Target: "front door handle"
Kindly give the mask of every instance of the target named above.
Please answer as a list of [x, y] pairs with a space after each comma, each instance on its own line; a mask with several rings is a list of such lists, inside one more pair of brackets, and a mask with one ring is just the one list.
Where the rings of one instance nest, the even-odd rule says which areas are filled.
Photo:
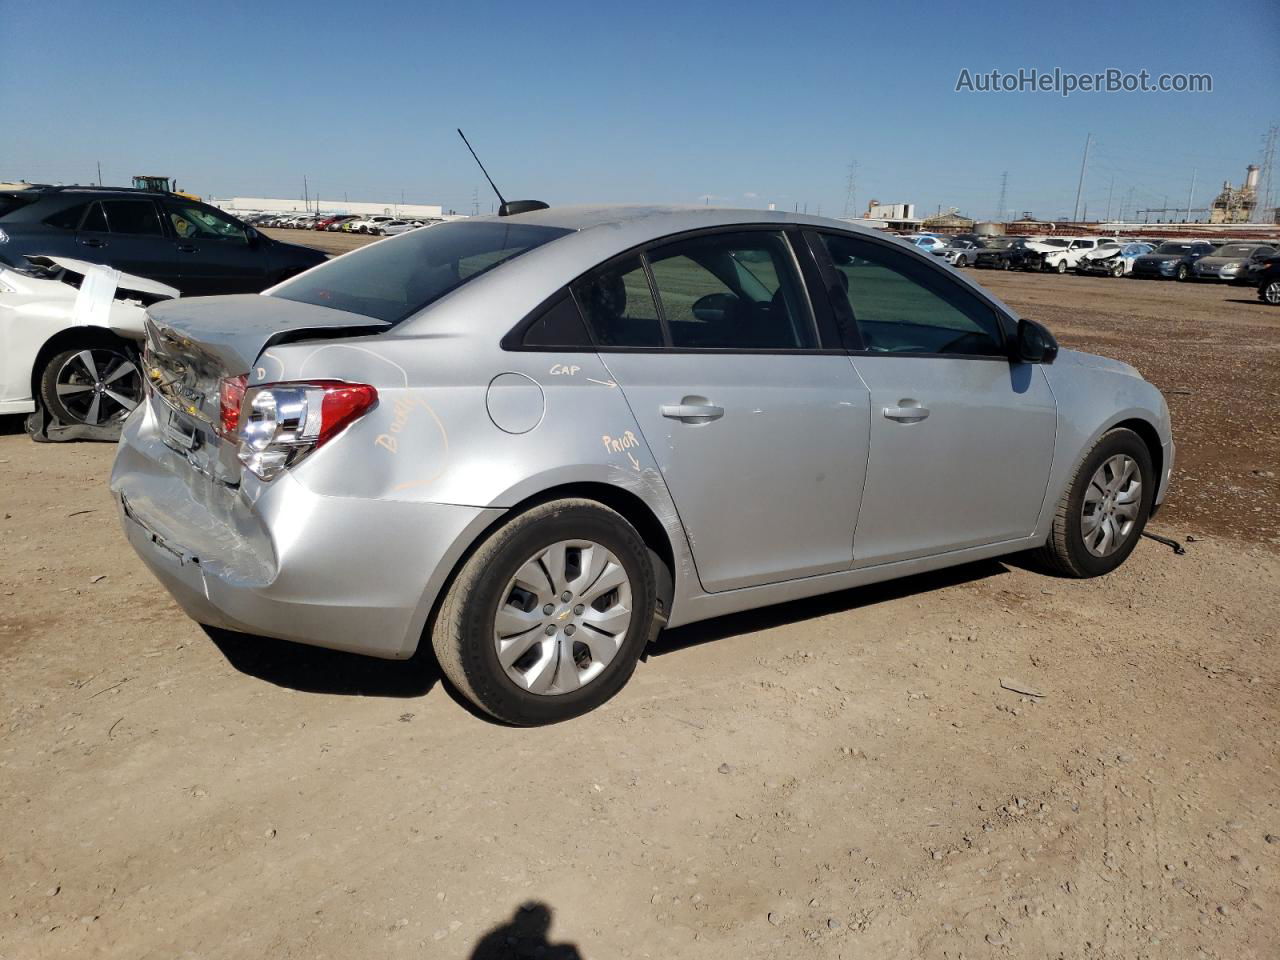
[[176, 248], [179, 252], [190, 253], [197, 252], [197, 248], [194, 244], [186, 243], [177, 243]]
[[106, 246], [106, 241], [94, 238], [85, 238], [80, 240], [81, 245], [93, 248], [98, 248]]
[[680, 404], [665, 404], [660, 407], [660, 412], [663, 417], [680, 420], [689, 423], [704, 423], [721, 418], [724, 414], [723, 408], [712, 404], [703, 397], [684, 397]]
[[883, 408], [883, 417], [901, 423], [914, 423], [922, 421], [929, 416], [930, 410], [914, 400], [903, 399], [898, 406]]

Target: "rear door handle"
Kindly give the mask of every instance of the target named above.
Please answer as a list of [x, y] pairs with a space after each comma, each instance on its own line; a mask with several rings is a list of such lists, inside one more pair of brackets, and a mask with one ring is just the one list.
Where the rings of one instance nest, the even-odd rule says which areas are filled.
[[106, 241], [94, 238], [86, 238], [80, 240], [81, 245], [93, 248], [98, 248], [106, 246]]
[[712, 404], [700, 397], [685, 397], [680, 404], [665, 404], [660, 407], [660, 412], [663, 417], [691, 423], [704, 423], [721, 418], [724, 414], [723, 408]]
[[922, 421], [928, 417], [930, 413], [929, 409], [912, 400], [902, 400], [899, 406], [883, 408], [883, 416], [888, 419], [903, 423], [913, 423]]
[[191, 253], [197, 252], [197, 248], [194, 244], [184, 243], [180, 243], [176, 245], [176, 249], [180, 252]]

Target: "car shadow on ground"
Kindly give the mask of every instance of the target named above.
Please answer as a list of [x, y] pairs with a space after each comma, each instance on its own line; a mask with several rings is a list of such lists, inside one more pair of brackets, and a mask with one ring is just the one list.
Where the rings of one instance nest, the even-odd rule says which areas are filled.
[[706, 643], [870, 606], [919, 594], [926, 594], [943, 588], [977, 581], [1008, 573], [1010, 558], [1005, 561], [985, 560], [933, 572], [916, 575], [728, 615], [664, 631], [649, 651], [649, 656], [663, 656]]
[[396, 698], [416, 698], [428, 694], [441, 677], [429, 643], [421, 644], [415, 655], [407, 660], [386, 660], [204, 626], [204, 631], [236, 670], [275, 685], [303, 692], [337, 695]]
[[[438, 684], [466, 711], [491, 723], [497, 721], [480, 711], [443, 682], [430, 642], [425, 640], [409, 660], [384, 660], [253, 635], [242, 634], [206, 626], [204, 631], [236, 670], [274, 685], [303, 692], [347, 696], [398, 698], [423, 698]], [[710, 642], [972, 582], [1009, 572], [1005, 562], [986, 560], [943, 570], [733, 614], [665, 631], [648, 651], [647, 656], [664, 656]]]

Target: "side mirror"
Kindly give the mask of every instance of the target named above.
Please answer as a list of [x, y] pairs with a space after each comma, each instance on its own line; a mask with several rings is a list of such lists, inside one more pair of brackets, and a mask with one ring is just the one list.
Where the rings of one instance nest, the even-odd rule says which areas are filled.
[[261, 234], [252, 226], [245, 226], [245, 234], [247, 245], [252, 248], [258, 246], [261, 240]]
[[1023, 318], [1018, 321], [1017, 333], [1011, 348], [1011, 358], [1014, 362], [1051, 364], [1057, 356], [1059, 348], [1056, 340], [1048, 329], [1036, 321]]

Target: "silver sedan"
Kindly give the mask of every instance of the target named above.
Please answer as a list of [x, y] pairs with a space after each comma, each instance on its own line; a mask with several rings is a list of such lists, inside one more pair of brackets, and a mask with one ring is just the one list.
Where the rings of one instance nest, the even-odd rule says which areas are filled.
[[406, 658], [430, 642], [448, 680], [482, 709], [508, 723], [537, 725], [584, 713], [619, 691], [661, 628], [1029, 549], [1060, 575], [1105, 575], [1125, 560], [1167, 489], [1175, 452], [1164, 398], [1128, 364], [1058, 348], [1053, 336], [944, 264], [885, 235], [817, 217], [701, 208], [563, 208], [449, 223], [391, 238], [333, 260], [259, 295], [180, 300], [150, 308], [144, 364], [148, 396], [126, 423], [111, 479], [127, 539], [189, 615], [205, 624], [387, 658]]

